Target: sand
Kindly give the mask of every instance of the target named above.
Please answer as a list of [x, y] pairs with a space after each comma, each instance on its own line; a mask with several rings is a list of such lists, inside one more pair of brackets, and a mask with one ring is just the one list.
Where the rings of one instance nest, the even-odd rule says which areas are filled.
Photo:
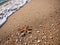
[[[44, 33], [46, 33], [46, 36], [49, 36], [49, 34], [51, 33], [51, 34], [53, 34], [53, 35], [55, 38], [53, 39], [54, 40], [54, 42], [52, 41], [50, 44], [52, 45], [53, 44], [54, 45], [55, 44], [55, 45], [59, 45], [60, 43], [59, 43], [60, 41], [59, 41], [60, 40], [59, 37], [60, 37], [60, 35], [59, 35], [60, 33], [59, 33], [60, 31], [59, 32], [60, 28], [59, 28], [60, 27], [60, 16], [59, 16], [60, 15], [60, 6], [59, 5], [60, 4], [60, 0], [33, 0], [26, 5], [24, 7], [17, 11], [12, 16], [9, 17], [7, 21], [0, 29], [0, 38], [4, 37], [3, 38], [5, 37], [11, 33], [13, 33], [13, 31], [16, 31], [19, 27], [21, 28], [24, 27], [26, 25], [27, 26], [29, 25], [29, 26], [33, 26], [33, 28], [38, 30], [38, 29], [42, 29], [40, 30], [41, 33], [40, 33], [41, 34], [40, 37], [42, 37], [41, 35], [42, 35], [42, 33], [44, 31]], [[39, 28], [42, 25], [43, 27], [42, 28]], [[32, 34], [36, 34], [36, 32]], [[34, 32], [34, 30], [32, 32]], [[18, 16], [17, 16], [18, 15]], [[51, 32], [50, 31], [51, 31]], [[50, 32], [50, 33], [49, 33]], [[50, 40], [50, 39], [49, 39]], [[53, 43], [52, 43], [53, 42]], [[40, 44], [41, 45], [41, 44]], [[43, 45], [43, 44], [42, 44]]]

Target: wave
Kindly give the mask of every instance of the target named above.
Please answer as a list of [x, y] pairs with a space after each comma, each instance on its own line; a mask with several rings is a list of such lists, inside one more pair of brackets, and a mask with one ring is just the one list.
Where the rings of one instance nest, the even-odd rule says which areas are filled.
[[20, 0], [20, 3], [19, 0], [18, 1], [16, 0], [11, 0], [5, 8], [3, 5], [3, 10], [1, 14], [0, 12], [0, 21], [1, 19], [0, 23], [0, 27], [7, 21], [8, 17], [12, 15], [12, 14], [22, 7], [31, 0], [24, 0], [22, 1]]

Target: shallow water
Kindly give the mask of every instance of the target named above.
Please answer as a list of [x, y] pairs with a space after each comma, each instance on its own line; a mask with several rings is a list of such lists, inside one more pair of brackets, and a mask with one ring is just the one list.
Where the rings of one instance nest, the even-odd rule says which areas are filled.
[[0, 5], [8, 1], [9, 0], [0, 0]]

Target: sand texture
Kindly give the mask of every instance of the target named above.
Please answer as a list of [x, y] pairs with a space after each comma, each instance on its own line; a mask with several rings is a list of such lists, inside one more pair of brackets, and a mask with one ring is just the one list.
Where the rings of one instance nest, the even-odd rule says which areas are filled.
[[14, 13], [13, 15], [9, 17], [7, 21], [0, 29], [0, 45], [60, 45], [60, 38], [59, 40], [60, 36], [60, 0], [33, 0], [30, 2], [22, 8]]

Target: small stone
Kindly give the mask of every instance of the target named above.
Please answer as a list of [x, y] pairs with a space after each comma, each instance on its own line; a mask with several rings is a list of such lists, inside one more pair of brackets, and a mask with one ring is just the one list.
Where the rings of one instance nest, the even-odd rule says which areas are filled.
[[45, 34], [42, 38], [43, 39], [47, 38], [46, 37]]
[[37, 40], [37, 43], [40, 43], [41, 41], [42, 40]]
[[21, 32], [21, 36], [24, 37], [25, 35], [24, 31], [22, 34]]
[[50, 24], [53, 26], [55, 24]]
[[53, 39], [52, 35], [51, 37], [50, 35], [50, 39]]
[[21, 42], [23, 40], [20, 39], [19, 41]]
[[42, 27], [42, 25], [38, 25], [41, 27]]
[[13, 37], [13, 35], [10, 36]]
[[16, 39], [16, 42], [18, 42], [18, 39]]
[[27, 45], [26, 41], [24, 44]]
[[40, 31], [37, 31], [38, 34]]
[[34, 37], [32, 36], [31, 34], [30, 38]]
[[47, 44], [47, 42], [44, 42], [44, 44]]

